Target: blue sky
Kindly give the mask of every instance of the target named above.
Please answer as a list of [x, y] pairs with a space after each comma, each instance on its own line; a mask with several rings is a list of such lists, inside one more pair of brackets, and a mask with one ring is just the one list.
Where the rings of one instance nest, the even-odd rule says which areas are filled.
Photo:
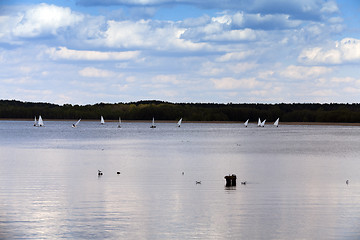
[[329, 102], [352, 103], [360, 101], [360, 78], [359, 74], [360, 54], [360, 3], [356, 1], [314, 0], [293, 1], [285, 0], [226, 0], [222, 1], [208, 0], [98, 0], [8, 1], [0, 1], [0, 99], [15, 99], [23, 101], [80, 104], [91, 104], [101, 102], [125, 102], [152, 99], [175, 102], [258, 103]]

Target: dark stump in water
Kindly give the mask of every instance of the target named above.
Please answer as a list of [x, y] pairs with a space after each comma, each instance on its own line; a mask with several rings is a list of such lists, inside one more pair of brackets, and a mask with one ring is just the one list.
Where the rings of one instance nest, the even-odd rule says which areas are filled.
[[231, 174], [233, 175], [226, 176], [224, 177], [226, 181], [226, 187], [236, 186], [236, 180], [237, 178], [235, 174]]

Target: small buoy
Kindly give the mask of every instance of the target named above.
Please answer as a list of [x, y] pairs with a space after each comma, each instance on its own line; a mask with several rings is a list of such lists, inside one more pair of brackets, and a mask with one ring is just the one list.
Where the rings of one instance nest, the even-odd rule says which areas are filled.
[[348, 185], [349, 184], [349, 180], [346, 180], [346, 184]]
[[201, 184], [201, 181], [196, 181], [196, 184]]
[[182, 172], [182, 175], [184, 175], [184, 172]]
[[117, 173], [118, 174], [120, 174], [119, 170]]

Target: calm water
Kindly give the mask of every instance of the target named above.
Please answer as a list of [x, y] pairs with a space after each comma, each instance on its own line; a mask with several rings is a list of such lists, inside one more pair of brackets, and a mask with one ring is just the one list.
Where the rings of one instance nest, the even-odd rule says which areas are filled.
[[[360, 127], [322, 126], [288, 126], [257, 128], [254, 124], [245, 129], [242, 124], [215, 124], [183, 123], [182, 128], [177, 128], [175, 123], [158, 123], [156, 129], [150, 129], [150, 123], [124, 123], [119, 130], [116, 123], [81, 122], [77, 128], [71, 128], [72, 122], [49, 121], [45, 121], [45, 128], [36, 128], [28, 121], [0, 121], [0, 239], [360, 239]], [[248, 184], [230, 188], [225, 187], [224, 175], [235, 173], [239, 182], [247, 180]], [[103, 170], [104, 176], [97, 177], [97, 169]], [[194, 184], [199, 180], [203, 184]], [[349, 185], [344, 184], [349, 179]]]

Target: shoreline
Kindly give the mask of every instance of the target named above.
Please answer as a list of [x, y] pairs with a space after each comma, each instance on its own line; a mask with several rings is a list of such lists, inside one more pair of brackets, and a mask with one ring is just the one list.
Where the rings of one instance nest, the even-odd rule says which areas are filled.
[[[280, 122], [279, 125], [318, 125], [327, 126], [325, 125], [332, 126], [360, 126], [360, 123], [332, 122]], [[183, 119], [183, 123], [201, 123], [208, 124], [206, 123], [213, 124], [242, 124], [245, 122], [235, 121], [184, 121]], [[29, 121], [33, 123], [34, 119], [25, 119], [2, 118], [0, 121]], [[134, 123], [138, 122], [145, 123], [151, 123], [151, 120], [125, 120], [121, 119], [122, 123], [126, 123], [126, 122], [130, 123], [134, 122]], [[78, 120], [74, 119], [44, 119], [44, 121], [58, 121], [71, 122], [75, 122]], [[177, 123], [177, 120], [157, 120], [154, 122], [159, 123]], [[96, 122], [99, 121], [100, 123], [100, 120], [96, 120], [85, 119], [80, 121], [92, 122]], [[104, 122], [118, 122], [118, 120], [107, 120]], [[273, 122], [269, 122], [264, 125], [273, 125]], [[248, 122], [251, 124], [257, 124], [257, 122]]]

